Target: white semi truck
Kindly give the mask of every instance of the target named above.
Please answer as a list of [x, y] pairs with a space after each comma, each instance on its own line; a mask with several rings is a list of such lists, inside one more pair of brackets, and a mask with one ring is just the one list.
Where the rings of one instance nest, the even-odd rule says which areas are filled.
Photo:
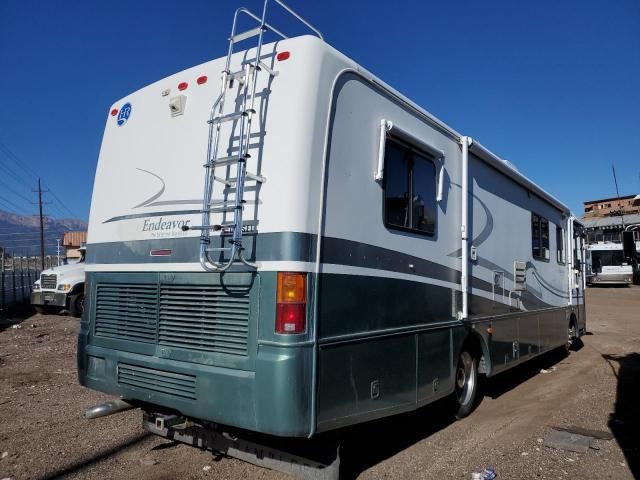
[[53, 314], [58, 313], [64, 309], [68, 310], [72, 316], [81, 317], [84, 311], [85, 253], [85, 247], [81, 247], [81, 258], [77, 263], [67, 264], [42, 271], [39, 279], [35, 282], [31, 296], [31, 303], [39, 314]]

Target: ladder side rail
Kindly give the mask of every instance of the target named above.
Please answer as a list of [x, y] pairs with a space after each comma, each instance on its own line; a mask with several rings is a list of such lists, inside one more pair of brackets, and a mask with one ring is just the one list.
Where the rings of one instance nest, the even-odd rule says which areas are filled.
[[207, 167], [203, 196], [202, 221], [200, 240], [199, 260], [202, 267], [208, 271], [224, 271], [230, 267], [234, 260], [235, 256], [235, 249], [232, 244], [230, 260], [221, 265], [210, 259], [208, 248], [210, 241], [210, 218], [211, 202], [215, 173], [215, 161], [219, 146], [221, 123], [214, 124], [213, 120], [218, 116], [222, 115], [224, 108], [224, 102], [227, 89], [227, 82], [234, 43], [232, 39], [235, 32], [239, 11], [235, 11], [228, 51], [222, 78], [221, 92], [217, 100], [212, 107], [209, 120], [209, 134], [206, 163]]
[[[256, 15], [244, 7], [236, 9], [236, 15], [239, 13], [243, 13], [245, 14], [259, 23], [262, 24], [262, 20]], [[289, 37], [274, 27], [271, 24], [264, 22], [263, 26], [279, 36], [283, 39], [287, 39]], [[232, 38], [235, 34], [235, 29], [232, 35]]]
[[[250, 111], [247, 116], [243, 116], [240, 123], [239, 142], [239, 152], [240, 158], [244, 158], [245, 160], [237, 162], [236, 169], [236, 184], [233, 235], [232, 243], [236, 246], [237, 249], [242, 250], [243, 206], [243, 201], [246, 166], [246, 160], [248, 151], [246, 139], [250, 138], [250, 121], [252, 114]], [[248, 64], [245, 67], [247, 72], [246, 77], [247, 80], [243, 86], [242, 102], [241, 107], [242, 111], [247, 111], [248, 96], [251, 90], [251, 84], [255, 85], [255, 79], [257, 72], [254, 65]]]
[[[251, 126], [255, 104], [255, 95], [257, 84], [257, 79], [260, 69], [260, 62], [261, 54], [264, 38], [264, 30], [268, 1], [264, 1], [261, 23], [261, 31], [259, 35], [255, 59], [253, 65], [249, 65], [246, 77], [248, 81], [244, 86], [243, 104], [242, 105], [243, 111], [247, 111], [247, 97], [250, 96], [250, 101], [249, 112], [247, 116], [242, 118], [240, 137], [240, 147], [241, 155], [247, 158], [250, 142]], [[245, 259], [243, 252], [242, 238], [243, 236], [243, 209], [244, 191], [246, 176], [246, 160], [237, 164], [237, 176], [235, 205], [236, 207], [234, 213], [235, 216], [233, 238], [233, 242], [237, 247], [239, 251], [239, 259], [248, 266], [253, 267], [257, 266]]]
[[[272, 0], [291, 15], [302, 23], [308, 28], [316, 34], [320, 39], [324, 41], [324, 38], [320, 31], [314, 27], [300, 15], [292, 9], [281, 0]], [[268, 0], [265, 0], [265, 6], [266, 4]]]

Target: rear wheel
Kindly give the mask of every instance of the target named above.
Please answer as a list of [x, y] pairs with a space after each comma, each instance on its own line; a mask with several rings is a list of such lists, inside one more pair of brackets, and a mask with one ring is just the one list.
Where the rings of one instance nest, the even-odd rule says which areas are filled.
[[577, 337], [577, 329], [576, 324], [574, 319], [572, 318], [570, 321], [569, 328], [568, 326], [567, 336], [566, 351], [569, 352], [575, 341]]
[[84, 310], [84, 304], [85, 298], [84, 293], [79, 293], [81, 294], [71, 295], [69, 302], [69, 310], [70, 314], [74, 317], [81, 318], [83, 314]]
[[455, 414], [456, 418], [460, 419], [469, 415], [472, 411], [476, 403], [476, 399], [478, 390], [478, 379], [477, 360], [470, 351], [464, 350], [460, 354], [456, 368], [455, 379], [455, 390], [454, 394], [457, 410]]

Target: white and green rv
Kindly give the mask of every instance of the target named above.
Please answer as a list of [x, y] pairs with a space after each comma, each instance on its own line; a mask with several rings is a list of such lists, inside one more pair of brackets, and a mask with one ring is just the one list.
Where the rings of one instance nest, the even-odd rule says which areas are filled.
[[[108, 115], [95, 178], [88, 231], [86, 308], [79, 338], [78, 361], [81, 384], [121, 398], [88, 412], [90, 417], [134, 407], [143, 409], [146, 428], [160, 435], [211, 448], [272, 467], [276, 464], [239, 443], [245, 437], [263, 445], [285, 439], [301, 443], [335, 429], [420, 408], [446, 396], [456, 403], [458, 417], [471, 413], [480, 376], [490, 377], [553, 349], [562, 348], [585, 332], [582, 228], [565, 205], [469, 136], [458, 133], [324, 41], [319, 33], [289, 39], [260, 16], [239, 8], [230, 38], [229, 55], [171, 75], [114, 102]], [[244, 17], [256, 20], [255, 28], [240, 32], [237, 23]], [[302, 20], [278, 0], [273, 3]], [[281, 38], [267, 44], [266, 34]]]

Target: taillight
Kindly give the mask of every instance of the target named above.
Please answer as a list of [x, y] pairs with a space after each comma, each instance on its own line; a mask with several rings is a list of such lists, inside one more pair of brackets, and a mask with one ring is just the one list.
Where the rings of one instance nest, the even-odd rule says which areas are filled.
[[277, 294], [276, 315], [275, 332], [281, 334], [297, 334], [304, 333], [306, 329], [306, 273], [284, 272], [278, 272], [277, 277]]

